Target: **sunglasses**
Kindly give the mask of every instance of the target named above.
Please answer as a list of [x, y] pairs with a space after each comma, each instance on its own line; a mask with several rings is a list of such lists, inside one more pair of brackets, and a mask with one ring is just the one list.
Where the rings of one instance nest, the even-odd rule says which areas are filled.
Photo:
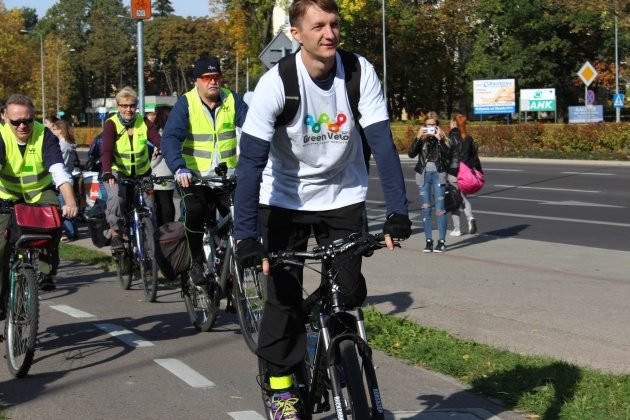
[[205, 82], [215, 81], [216, 82], [220, 81], [222, 75], [218, 74], [209, 75], [211, 74], [206, 74], [204, 75], [199, 76], [199, 79], [203, 80]]
[[118, 104], [119, 107], [125, 109], [133, 109], [137, 107], [137, 105], [135, 104]]
[[16, 127], [18, 127], [23, 124], [27, 126], [28, 126], [33, 123], [34, 119], [32, 118], [28, 119], [16, 120], [13, 120], [9, 119], [10, 124]]

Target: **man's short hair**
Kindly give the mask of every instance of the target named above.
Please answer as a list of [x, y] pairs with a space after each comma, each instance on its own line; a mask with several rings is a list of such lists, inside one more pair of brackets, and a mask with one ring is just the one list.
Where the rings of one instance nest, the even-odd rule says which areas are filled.
[[128, 86], [126, 86], [121, 89], [116, 95], [116, 100], [118, 104], [122, 98], [130, 98], [137, 102], [137, 95], [136, 91], [132, 88]]
[[339, 9], [337, 4], [335, 0], [295, 0], [292, 4], [289, 9], [289, 17], [290, 25], [295, 27], [299, 24], [301, 20], [304, 16], [309, 7], [316, 6], [326, 12], [339, 14]]
[[7, 100], [5, 104], [5, 110], [10, 105], [20, 105], [25, 106], [29, 108], [31, 112], [34, 112], [34, 105], [32, 100], [27, 96], [23, 94], [12, 94]]

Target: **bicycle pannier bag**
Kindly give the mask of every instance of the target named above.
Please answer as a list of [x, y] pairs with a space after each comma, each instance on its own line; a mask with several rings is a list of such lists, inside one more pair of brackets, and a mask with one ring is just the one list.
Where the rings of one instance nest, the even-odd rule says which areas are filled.
[[111, 240], [111, 233], [110, 228], [106, 220], [104, 210], [106, 205], [103, 200], [97, 199], [93, 206], [89, 211], [87, 220], [88, 228], [92, 242], [96, 247], [101, 248], [110, 244]]
[[155, 257], [159, 267], [164, 276], [169, 280], [173, 280], [180, 274], [188, 270], [190, 263], [189, 251], [185, 235], [185, 229], [183, 223], [175, 221], [167, 223], [161, 226], [156, 233], [156, 248]]
[[464, 162], [459, 162], [459, 169], [457, 179], [458, 186], [461, 192], [468, 194], [472, 194], [477, 192], [483, 187], [485, 182], [485, 178], [483, 172], [473, 168], [468, 167]]
[[23, 234], [42, 234], [49, 235], [54, 237], [59, 234], [61, 226], [61, 218], [58, 207], [53, 205], [35, 205], [22, 203], [14, 204], [10, 232], [11, 241], [17, 241]]

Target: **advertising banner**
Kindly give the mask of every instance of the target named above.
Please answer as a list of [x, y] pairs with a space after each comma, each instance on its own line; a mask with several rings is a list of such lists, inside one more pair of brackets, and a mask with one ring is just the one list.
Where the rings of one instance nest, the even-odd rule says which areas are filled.
[[604, 121], [603, 114], [603, 105], [596, 105], [592, 106], [569, 106], [569, 123], [589, 123], [602, 122]]
[[475, 114], [510, 114], [515, 112], [516, 110], [515, 79], [497, 79], [495, 80], [475, 80], [473, 83], [473, 105]]
[[544, 88], [540, 89], [520, 89], [520, 111], [523, 112], [556, 111], [556, 97], [555, 88]]

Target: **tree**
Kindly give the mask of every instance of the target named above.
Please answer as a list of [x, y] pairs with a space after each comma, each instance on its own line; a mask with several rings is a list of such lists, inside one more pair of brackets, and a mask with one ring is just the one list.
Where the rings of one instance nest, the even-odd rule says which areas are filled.
[[22, 13], [24, 21], [24, 28], [28, 30], [29, 30], [33, 29], [36, 25], [38, 21], [38, 17], [36, 11], [36, 9], [28, 7], [25, 7], [20, 9]]
[[175, 9], [173, 8], [170, 0], [155, 0], [152, 7], [153, 9], [153, 15], [157, 17], [169, 15], [174, 13]]

